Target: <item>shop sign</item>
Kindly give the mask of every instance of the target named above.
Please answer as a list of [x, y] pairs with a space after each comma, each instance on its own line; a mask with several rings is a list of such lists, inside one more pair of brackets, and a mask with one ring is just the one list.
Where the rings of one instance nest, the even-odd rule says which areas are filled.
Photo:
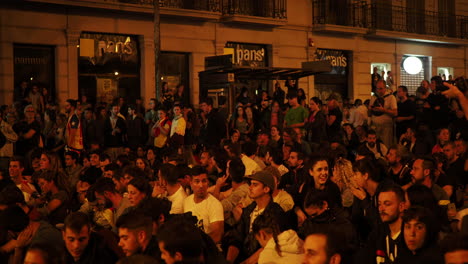
[[316, 51], [316, 56], [317, 60], [322, 60], [329, 61], [332, 66], [332, 71], [328, 74], [335, 74], [346, 75], [346, 74], [348, 70], [348, 64], [349, 60], [347, 51], [340, 50], [322, 49], [318, 48]]
[[138, 63], [138, 47], [136, 38], [134, 36], [106, 34], [82, 33], [80, 40], [80, 57], [87, 57], [94, 65], [98, 64], [102, 65], [112, 60], [118, 59], [122, 62], [133, 62]]
[[238, 66], [261, 67], [267, 67], [267, 54], [265, 45], [251, 44], [241, 43], [227, 42], [225, 49], [225, 54], [232, 54], [233, 58], [233, 64]]

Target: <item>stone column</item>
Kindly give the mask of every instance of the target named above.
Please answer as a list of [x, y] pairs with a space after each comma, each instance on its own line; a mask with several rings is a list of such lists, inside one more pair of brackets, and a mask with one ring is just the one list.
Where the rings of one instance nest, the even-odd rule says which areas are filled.
[[155, 70], [154, 44], [153, 36], [139, 36], [139, 43], [141, 43], [141, 49], [140, 58], [141, 62], [140, 79], [140, 94], [145, 103], [145, 107], [148, 104], [150, 99], [156, 97]]
[[[78, 48], [81, 31], [76, 29], [66, 29], [67, 41], [67, 77], [67, 87], [63, 87], [59, 84], [58, 91], [58, 99], [62, 102], [69, 98], [75, 99], [79, 99], [78, 96], [79, 92], [78, 91]], [[58, 60], [59, 62], [63, 59], [59, 57]], [[61, 76], [59, 68], [59, 76]], [[67, 96], [67, 98], [64, 97]]]

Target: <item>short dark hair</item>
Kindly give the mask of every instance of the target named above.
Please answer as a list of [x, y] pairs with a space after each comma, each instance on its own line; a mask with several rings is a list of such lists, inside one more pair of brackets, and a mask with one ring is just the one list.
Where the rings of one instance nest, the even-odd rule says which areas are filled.
[[141, 169], [135, 166], [128, 166], [130, 167], [126, 167], [123, 172], [123, 175], [127, 174], [134, 178], [145, 178], [146, 176], [145, 172]]
[[101, 195], [104, 194], [105, 191], [113, 193], [116, 193], [115, 185], [112, 179], [102, 177], [98, 179], [93, 186], [94, 186], [94, 191], [99, 194]]
[[245, 155], [250, 156], [255, 155], [257, 151], [257, 147], [258, 147], [256, 143], [251, 141], [246, 141], [242, 146], [242, 151]]
[[111, 160], [110, 156], [106, 153], [101, 153], [99, 156], [100, 161], [105, 161], [106, 159]]
[[85, 226], [87, 226], [89, 231], [91, 230], [91, 222], [89, 218], [85, 213], [81, 212], [77, 211], [79, 212], [73, 212], [68, 215], [65, 219], [64, 224], [64, 231], [68, 228], [74, 232], [75, 233], [80, 233], [81, 229]]
[[377, 135], [376, 131], [372, 129], [370, 129], [367, 131], [367, 135]]
[[153, 222], [157, 222], [161, 219], [161, 215], [163, 215], [165, 220], [169, 218], [172, 203], [168, 200], [165, 198], [163, 199], [154, 197], [150, 197], [150, 198], [143, 200], [137, 207], [137, 211], [141, 212], [147, 216], [151, 217]]
[[242, 161], [239, 157], [235, 157], [230, 160], [229, 167], [229, 174], [234, 182], [239, 183], [243, 182], [245, 173], [245, 166]]
[[394, 192], [400, 202], [405, 202], [405, 193], [401, 186], [400, 186], [396, 184], [386, 184], [385, 186], [384, 184], [380, 191], [379, 195], [383, 192]]
[[14, 156], [10, 158], [9, 162], [19, 162], [20, 167], [23, 168], [24, 168], [25, 162], [24, 158], [19, 156]]
[[430, 177], [433, 181], [435, 177], [434, 172], [436, 168], [436, 164], [435, 160], [431, 157], [419, 157], [415, 159], [417, 160], [419, 159], [423, 161], [422, 164], [423, 171], [424, 170], [428, 169], [430, 172]]
[[403, 93], [404, 91], [407, 95], [408, 91], [408, 88], [406, 86], [402, 85], [401, 85], [397, 87], [403, 90]]
[[423, 246], [424, 247], [431, 244], [436, 242], [438, 238], [439, 231], [440, 231], [434, 214], [427, 208], [419, 206], [412, 206], [404, 212], [403, 217], [402, 215], [403, 225], [413, 220], [418, 220], [426, 225], [426, 237]]
[[170, 255], [173, 256], [178, 252], [182, 255], [184, 260], [199, 260], [202, 254], [203, 250], [203, 243], [199, 242], [203, 240], [200, 229], [198, 229], [192, 224], [186, 221], [171, 221], [165, 223], [161, 228], [158, 233], [158, 242], [163, 243], [164, 245], [164, 249], [169, 252]]
[[194, 166], [191, 170], [191, 176], [197, 176], [203, 174], [208, 174], [205, 168], [201, 166], [197, 165], [198, 166]]
[[203, 98], [201, 101], [200, 99], [200, 104], [204, 103], [210, 106], [213, 106], [213, 99], [210, 97], [207, 97]]
[[305, 230], [306, 237], [313, 235], [322, 236], [326, 238], [326, 242], [325, 251], [328, 259], [330, 259], [333, 255], [338, 254], [342, 256], [346, 248], [344, 241], [342, 232], [337, 229], [337, 227], [329, 226], [331, 227], [325, 227], [311, 231]]
[[134, 210], [122, 215], [121, 215], [118, 219], [116, 223], [117, 228], [124, 228], [128, 229], [132, 231], [136, 231], [141, 230], [145, 231], [148, 235], [152, 234], [152, 218], [137, 210]]
[[70, 156], [72, 160], [76, 160], [74, 161], [78, 160], [79, 156], [77, 155], [79, 154], [73, 151], [68, 151], [63, 155], [66, 156]]
[[177, 184], [178, 180], [178, 175], [176, 172], [176, 166], [172, 164], [168, 163], [164, 164], [162, 164], [159, 169], [161, 176], [164, 180], [166, 180], [169, 185], [173, 185]]
[[78, 107], [77, 106], [77, 100], [71, 99], [67, 99], [66, 102], [67, 102], [74, 108]]
[[372, 160], [367, 158], [365, 158], [355, 162], [353, 165], [353, 171], [355, 172], [359, 172], [363, 174], [367, 173], [370, 179], [376, 182], [380, 182], [381, 180], [381, 176], [378, 169], [374, 163], [376, 163]]
[[309, 191], [305, 197], [304, 202], [304, 208], [308, 208], [313, 206], [316, 207], [322, 207], [325, 201], [326, 202], [330, 205], [330, 200], [329, 196], [326, 192], [322, 191]]
[[283, 155], [282, 151], [279, 151], [275, 148], [269, 147], [267, 151], [275, 164], [279, 165], [282, 164], [283, 160]]
[[228, 148], [231, 153], [235, 156], [240, 156], [242, 151], [241, 152], [241, 148], [240, 144], [236, 143], [232, 143], [228, 145]]

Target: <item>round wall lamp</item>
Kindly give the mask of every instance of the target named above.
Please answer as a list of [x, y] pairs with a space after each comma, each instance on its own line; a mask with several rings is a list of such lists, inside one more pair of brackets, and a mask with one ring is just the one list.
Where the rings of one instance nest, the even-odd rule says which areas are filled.
[[422, 62], [418, 57], [410, 56], [412, 57], [408, 57], [404, 60], [403, 65], [404, 70], [409, 74], [414, 75], [419, 73], [420, 72], [421, 72], [423, 65], [422, 66]]

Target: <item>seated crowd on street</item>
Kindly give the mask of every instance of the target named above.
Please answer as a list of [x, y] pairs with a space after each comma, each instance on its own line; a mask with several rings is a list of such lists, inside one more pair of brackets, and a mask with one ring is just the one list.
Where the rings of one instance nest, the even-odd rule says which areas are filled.
[[357, 99], [353, 102], [332, 95], [324, 101], [316, 97], [308, 98], [296, 81], [276, 82], [272, 93], [260, 90], [253, 95], [244, 87], [235, 99], [232, 114], [222, 96], [215, 106], [211, 97], [200, 100], [198, 108], [183, 104], [180, 93], [165, 89], [160, 99], [151, 99], [145, 108], [142, 98], [130, 103], [120, 96], [111, 103], [91, 102], [84, 96], [58, 103], [42, 93], [40, 84], [24, 83], [21, 98], [0, 108], [0, 263], [47, 263], [51, 264], [76, 263], [214, 263], [318, 263], [322, 264], [371, 263], [468, 263], [468, 87], [464, 78], [444, 81], [440, 75], [428, 80], [422, 80], [415, 94], [410, 94], [406, 86], [391, 86], [382, 78], [373, 79], [373, 96], [367, 100]]

